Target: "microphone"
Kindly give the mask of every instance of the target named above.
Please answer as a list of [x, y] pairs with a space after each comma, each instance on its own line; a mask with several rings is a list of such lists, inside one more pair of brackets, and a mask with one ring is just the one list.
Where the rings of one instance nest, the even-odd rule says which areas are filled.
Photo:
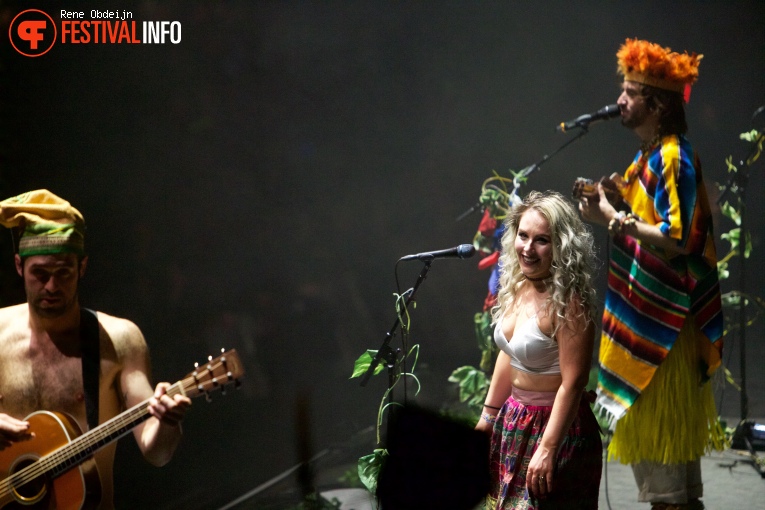
[[400, 258], [399, 261], [419, 260], [424, 261], [431, 261], [438, 258], [451, 258], [456, 257], [462, 259], [468, 258], [473, 256], [475, 252], [475, 247], [471, 244], [463, 244], [452, 248], [409, 255]]
[[593, 113], [582, 115], [573, 120], [561, 123], [556, 127], [556, 131], [565, 132], [576, 127], [581, 127], [586, 128], [590, 123], [603, 120], [607, 120], [613, 117], [620, 115], [620, 109], [617, 104], [613, 104], [604, 107]]

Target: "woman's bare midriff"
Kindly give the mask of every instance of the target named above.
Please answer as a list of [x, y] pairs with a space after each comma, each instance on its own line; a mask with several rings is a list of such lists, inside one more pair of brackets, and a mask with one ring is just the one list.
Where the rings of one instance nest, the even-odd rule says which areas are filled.
[[517, 369], [513, 369], [512, 380], [513, 387], [523, 390], [543, 392], [557, 392], [562, 383], [562, 378], [560, 374], [551, 374], [547, 375], [535, 374], [521, 371]]

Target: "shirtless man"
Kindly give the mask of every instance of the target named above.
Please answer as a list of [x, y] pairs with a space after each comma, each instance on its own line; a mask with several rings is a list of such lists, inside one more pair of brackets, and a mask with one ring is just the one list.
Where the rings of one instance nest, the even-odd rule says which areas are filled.
[[[84, 254], [82, 215], [65, 201], [45, 190], [38, 190], [0, 202], [0, 223], [8, 227], [24, 229], [15, 258], [16, 271], [24, 280], [27, 302], [0, 309], [0, 449], [6, 449], [15, 442], [29, 440], [34, 432], [24, 418], [34, 411], [43, 410], [67, 413], [73, 417], [83, 431], [88, 430], [83, 380], [78, 283], [85, 273], [88, 259]], [[165, 394], [171, 384], [159, 383], [153, 390], [150, 381], [150, 365], [147, 345], [139, 328], [130, 321], [98, 312], [100, 357], [99, 400], [99, 424], [148, 399], [148, 411], [153, 416], [132, 430], [143, 456], [153, 465], [162, 466], [170, 460], [181, 438], [180, 423], [191, 401], [187, 396]], [[101, 484], [100, 509], [113, 508], [113, 469], [116, 441], [98, 450], [94, 456]]]

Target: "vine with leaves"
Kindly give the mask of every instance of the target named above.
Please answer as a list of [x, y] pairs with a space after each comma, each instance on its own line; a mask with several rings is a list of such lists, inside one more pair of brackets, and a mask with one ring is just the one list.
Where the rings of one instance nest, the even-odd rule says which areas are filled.
[[499, 266], [498, 262], [501, 249], [501, 237], [504, 230], [503, 222], [513, 205], [521, 201], [518, 192], [521, 185], [527, 180], [522, 171], [510, 171], [512, 178], [502, 177], [495, 171], [493, 176], [483, 181], [479, 202], [485, 211], [473, 241], [474, 246], [485, 256], [479, 264], [479, 269], [490, 269], [489, 289], [482, 311], [474, 314], [474, 326], [477, 344], [481, 354], [480, 362], [478, 367], [467, 365], [455, 369], [447, 380], [457, 385], [459, 402], [466, 406], [468, 415], [465, 420], [474, 423], [479, 419], [484, 399], [489, 387], [490, 378], [498, 350], [493, 339], [491, 311], [496, 302]]
[[[742, 263], [752, 255], [752, 240], [750, 231], [741, 232], [743, 203], [742, 190], [733, 178], [731, 186], [718, 185], [720, 191], [729, 193], [733, 195], [733, 204], [726, 200], [720, 207], [721, 214], [730, 220], [735, 226], [729, 230], [721, 234], [720, 238], [729, 244], [729, 251], [718, 261], [718, 270], [719, 280], [730, 278], [729, 263], [734, 257], [739, 257]], [[765, 300], [761, 297], [751, 293], [738, 290], [732, 290], [722, 295], [723, 308], [745, 314], [749, 304], [754, 305], [754, 311], [751, 316], [747, 316], [744, 326], [749, 327], [759, 319], [765, 312]], [[740, 134], [740, 139], [744, 140], [753, 144], [753, 150], [746, 160], [742, 164], [749, 167], [758, 160], [762, 152], [765, 141], [765, 132], [753, 130]], [[730, 319], [729, 314], [725, 314], [725, 333], [726, 337], [731, 331], [739, 329], [740, 324]], [[725, 366], [724, 373], [726, 381], [739, 391], [743, 391], [741, 387], [734, 379], [729, 369]], [[728, 156], [725, 161], [729, 175], [743, 171], [732, 162], [732, 156]]]
[[[358, 461], [358, 473], [360, 482], [365, 486], [370, 493], [376, 494], [378, 477], [388, 455], [388, 451], [382, 444], [382, 436], [381, 431], [386, 410], [392, 405], [402, 405], [389, 399], [393, 390], [403, 378], [411, 378], [416, 384], [415, 397], [419, 392], [421, 388], [420, 382], [414, 373], [419, 355], [419, 344], [415, 344], [407, 350], [411, 320], [405, 297], [414, 290], [410, 290], [401, 294], [395, 294], [396, 310], [401, 332], [403, 349], [407, 352], [403, 356], [400, 350], [394, 351], [396, 360], [388, 365], [379, 364], [374, 368], [373, 375], [377, 375], [387, 368], [392, 371], [392, 382], [383, 394], [379, 403], [376, 422], [376, 440], [378, 448], [374, 449], [372, 453], [361, 457]], [[368, 350], [355, 361], [353, 372], [350, 378], [360, 377], [367, 373], [378, 351], [374, 350]], [[405, 361], [412, 357], [411, 368], [407, 371]], [[412, 307], [416, 307], [416, 303], [412, 303]]]

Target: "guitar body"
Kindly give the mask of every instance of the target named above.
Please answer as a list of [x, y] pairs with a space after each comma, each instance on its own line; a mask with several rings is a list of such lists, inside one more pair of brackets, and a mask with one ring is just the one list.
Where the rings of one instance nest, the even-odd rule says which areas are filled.
[[30, 424], [30, 429], [35, 435], [29, 440], [15, 443], [0, 452], [0, 479], [4, 480], [0, 485], [0, 508], [5, 509], [63, 510], [96, 508], [100, 502], [101, 487], [95, 462], [91, 457], [52, 479], [49, 474], [42, 471], [22, 485], [13, 486], [7, 479], [11, 475], [71, 441], [81, 434], [79, 426], [71, 416], [62, 413], [38, 411], [25, 418]]
[[[34, 436], [31, 440], [14, 443], [0, 452], [0, 509], [69, 510], [98, 508], [101, 501], [101, 483], [93, 454], [101, 448], [127, 434], [135, 427], [151, 417], [148, 408], [150, 398], [138, 404], [83, 434], [77, 422], [70, 416], [63, 413], [40, 411], [30, 414], [26, 419]], [[191, 397], [203, 395], [209, 398], [209, 392], [223, 389], [230, 383], [239, 384], [238, 378], [245, 373], [235, 349], [212, 359], [211, 355], [205, 365], [199, 365], [183, 379], [170, 386], [165, 393], [171, 397], [182, 394]]]

